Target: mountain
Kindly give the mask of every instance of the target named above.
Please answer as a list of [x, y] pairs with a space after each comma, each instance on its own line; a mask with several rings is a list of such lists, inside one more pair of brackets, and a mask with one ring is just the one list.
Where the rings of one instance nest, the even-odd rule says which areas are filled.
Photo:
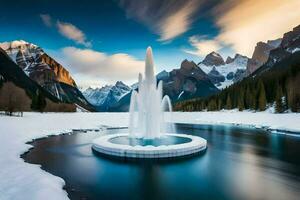
[[198, 66], [192, 61], [185, 60], [181, 63], [181, 67], [179, 69], [175, 69], [171, 71], [168, 79], [163, 80], [163, 85], [164, 93], [168, 95], [171, 99], [174, 102], [192, 98], [195, 97], [202, 97], [210, 95], [215, 93], [219, 91], [211, 82], [207, 74]]
[[257, 43], [252, 56], [247, 65], [247, 67], [246, 74], [249, 75], [259, 68], [261, 66], [268, 60], [270, 51], [280, 46], [282, 40], [280, 37], [279, 39], [266, 41], [268, 43], [260, 42]]
[[[5, 102], [3, 95], [2, 97], [0, 105], [1, 108], [5, 108], [5, 104], [11, 104], [9, 105], [18, 108], [22, 111], [30, 111], [31, 109], [35, 110], [54, 111], [75, 111], [76, 107], [74, 104], [61, 103], [59, 99], [54, 96], [48, 91], [42, 87], [37, 83], [27, 76], [21, 68], [15, 63], [11, 59], [4, 50], [0, 47], [0, 86], [0, 94], [5, 85], [10, 85], [10, 89], [16, 92], [22, 90], [28, 95], [20, 101], [19, 97], [17, 93], [3, 94], [4, 96], [10, 95], [14, 98], [17, 98], [12, 102]], [[14, 105], [14, 103], [18, 104], [20, 105]], [[27, 104], [29, 105], [22, 105]]]
[[169, 78], [170, 74], [170, 73], [165, 70], [164, 70], [160, 72], [156, 75], [157, 80], [167, 80]]
[[[249, 59], [245, 56], [239, 54], [235, 54], [234, 58], [229, 57], [226, 59], [226, 63], [217, 66], [215, 65], [209, 65], [203, 64], [207, 62], [200, 62], [198, 65], [208, 76], [211, 81], [217, 88], [222, 89], [229, 86], [234, 83], [244, 78], [247, 65]], [[208, 55], [211, 55], [215, 53], [216, 52], [213, 52]], [[223, 58], [218, 54], [222, 59], [223, 61]]]
[[282, 40], [280, 44], [277, 48], [272, 49], [269, 53], [268, 59], [267, 60], [263, 66], [262, 66], [252, 73], [252, 76], [256, 76], [259, 74], [261, 74], [266, 71], [271, 69], [274, 65], [284, 59], [289, 57], [293, 54], [299, 51], [300, 51], [300, 25], [299, 25], [292, 30], [284, 34]]
[[21, 41], [16, 41], [0, 43], [0, 47], [8, 54], [12, 61], [16, 63], [24, 72], [29, 78], [37, 83], [51, 94], [62, 102], [71, 103], [75, 103], [84, 108], [88, 110], [93, 110], [93, 106], [88, 102], [79, 90], [74, 80], [66, 69], [52, 58], [44, 52], [44, 50], [36, 45], [20, 40]]
[[86, 89], [83, 93], [83, 94], [88, 101], [97, 108], [98, 111], [106, 111], [110, 110], [111, 107], [117, 103], [118, 103], [121, 98], [132, 90], [133, 89], [120, 81], [117, 81], [115, 85], [109, 85], [99, 88], [94, 88], [96, 89], [90, 88]]
[[234, 58], [232, 58], [229, 56], [228, 56], [225, 62], [227, 64], [229, 64], [233, 62], [234, 60]]
[[269, 41], [262, 45], [273, 45], [272, 49], [268, 51], [268, 59], [264, 58], [266, 51], [264, 51], [261, 56], [256, 53], [256, 59], [260, 58], [265, 60], [263, 65], [258, 68], [251, 74], [242, 80], [236, 83], [216, 94], [203, 99], [194, 99], [177, 103], [174, 108], [177, 110], [193, 111], [206, 109], [211, 110], [229, 109], [238, 108], [239, 110], [248, 109], [264, 111], [269, 106], [274, 106], [276, 112], [286, 112], [284, 111], [300, 112], [300, 30], [300, 26], [297, 26], [291, 31], [284, 34], [281, 40]]
[[[163, 91], [164, 95], [168, 95], [173, 103], [197, 97], [205, 97], [217, 93], [219, 91], [210, 80], [207, 74], [201, 70], [202, 69], [196, 65], [193, 61], [183, 60], [179, 69], [174, 69], [170, 72], [165, 71], [165, 70], [161, 72], [156, 75], [157, 81], [163, 81]], [[124, 95], [119, 101], [114, 104], [110, 105], [109, 111], [117, 112], [122, 111], [128, 111], [129, 109], [130, 99], [132, 90]], [[137, 90], [139, 89], [137, 88], [132, 87]], [[132, 85], [136, 87], [136, 84]]]
[[198, 65], [201, 64], [208, 66], [217, 66], [224, 65], [225, 63], [221, 55], [216, 52], [212, 51], [214, 52], [209, 53], [204, 59], [203, 61], [198, 64]]

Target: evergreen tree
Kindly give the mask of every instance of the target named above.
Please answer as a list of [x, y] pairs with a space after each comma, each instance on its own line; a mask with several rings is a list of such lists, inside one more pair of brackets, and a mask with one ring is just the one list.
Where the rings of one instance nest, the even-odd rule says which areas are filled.
[[278, 113], [280, 113], [284, 112], [285, 108], [284, 110], [284, 104], [282, 100], [283, 100], [283, 95], [282, 88], [277, 82], [276, 98], [275, 103], [276, 101], [275, 106], [275, 111]]
[[259, 83], [259, 87], [258, 100], [258, 108], [260, 111], [264, 111], [266, 108], [266, 94], [263, 82], [260, 79]]
[[217, 108], [217, 104], [215, 99], [211, 99], [209, 102], [208, 106], [208, 110], [211, 111], [215, 111]]
[[44, 95], [39, 91], [41, 90], [37, 90], [36, 94], [34, 96], [33, 94], [32, 100], [31, 107], [33, 110], [37, 110], [38, 111], [43, 112], [44, 108], [45, 110], [46, 105], [46, 101]]
[[226, 105], [226, 109], [230, 110], [231, 108], [232, 110], [232, 103], [229, 93], [227, 96]]
[[33, 110], [38, 110], [38, 104], [37, 101], [38, 103], [37, 96], [38, 95], [32, 95], [32, 99], [31, 108]]
[[43, 112], [46, 106], [46, 101], [44, 95], [41, 93], [39, 93], [38, 98], [39, 111], [42, 112]]
[[251, 109], [251, 105], [252, 95], [250, 89], [250, 88], [251, 87], [247, 86], [245, 94], [245, 108], [249, 109], [250, 107]]
[[222, 101], [219, 97], [217, 103], [217, 110], [221, 110], [222, 108]]
[[243, 88], [241, 88], [239, 97], [238, 98], [238, 107], [239, 111], [243, 111], [245, 109], [244, 100], [244, 92]]
[[252, 91], [251, 93], [250, 100], [250, 104], [251, 102], [250, 107], [252, 110], [257, 110], [257, 101], [255, 100], [257, 100], [256, 96], [257, 96], [255, 91]]

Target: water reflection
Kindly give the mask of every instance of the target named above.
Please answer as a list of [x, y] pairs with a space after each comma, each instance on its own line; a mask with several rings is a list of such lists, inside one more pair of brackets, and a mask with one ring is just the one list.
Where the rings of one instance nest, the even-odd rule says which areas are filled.
[[[91, 151], [91, 141], [102, 133], [82, 133], [52, 137], [34, 142], [35, 148], [23, 157], [27, 162], [41, 164], [42, 168], [65, 179], [67, 184], [67, 190], [71, 199], [78, 199], [82, 197], [90, 199], [209, 199], [298, 199], [300, 192], [300, 138], [276, 134], [271, 134], [263, 130], [228, 126], [192, 125], [179, 124], [177, 128], [178, 132], [200, 136], [206, 139], [208, 143], [208, 148], [205, 154], [177, 160], [151, 160], [139, 162], [134, 162], [126, 160], [119, 160], [97, 156]], [[120, 130], [111, 130], [113, 132], [120, 132]], [[128, 130], [121, 130], [122, 133]]]

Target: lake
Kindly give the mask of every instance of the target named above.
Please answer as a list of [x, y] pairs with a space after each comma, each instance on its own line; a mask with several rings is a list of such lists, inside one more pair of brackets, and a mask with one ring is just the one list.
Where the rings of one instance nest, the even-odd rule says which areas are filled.
[[[125, 199], [176, 199], [180, 200], [199, 199], [203, 200], [208, 199], [244, 199], [299, 199], [300, 195], [300, 137], [281, 134], [271, 133], [261, 129], [249, 128], [226, 125], [196, 125], [176, 124], [177, 132], [199, 136], [206, 139], [208, 147], [204, 153], [178, 159], [150, 160], [144, 160], [140, 161], [109, 158], [94, 153], [91, 149], [91, 141], [103, 134], [103, 132], [87, 131], [75, 131], [70, 135], [62, 135], [34, 140], [31, 144], [35, 147], [23, 155], [23, 159], [27, 162], [41, 165], [42, 169], [65, 180], [67, 193], [71, 199], [112, 199], [116, 200]], [[119, 132], [127, 132], [127, 129], [107, 129], [105, 134], [111, 134]]]

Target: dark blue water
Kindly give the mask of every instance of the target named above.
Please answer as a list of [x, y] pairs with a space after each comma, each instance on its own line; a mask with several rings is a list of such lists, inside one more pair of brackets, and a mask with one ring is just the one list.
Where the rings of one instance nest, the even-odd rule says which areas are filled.
[[165, 136], [160, 138], [154, 139], [148, 139], [136, 138], [132, 138], [125, 136], [118, 136], [120, 137], [116, 137], [112, 138], [109, 140], [111, 143], [128, 145], [133, 146], [138, 146], [136, 145], [145, 146], [150, 145], [154, 146], [169, 145], [181, 144], [186, 143], [191, 141], [191, 139], [189, 138], [180, 137], [176, 136]]
[[[100, 133], [93, 132], [56, 136], [34, 141], [34, 148], [28, 153], [22, 156], [26, 162], [41, 164], [43, 169], [55, 175], [62, 177], [66, 182], [66, 189], [71, 199], [112, 199], [116, 200], [125, 199], [172, 199], [187, 200], [192, 199], [201, 200], [210, 199], [214, 200], [223, 199], [270, 199], [274, 200], [293, 199], [300, 199], [300, 138], [277, 134], [272, 134], [262, 130], [227, 126], [191, 125], [179, 125], [178, 132], [201, 136], [208, 141], [208, 149], [204, 154], [177, 160], [155, 160], [138, 162], [105, 158], [94, 154], [91, 149], [91, 141], [98, 137]], [[125, 131], [127, 130], [112, 130], [114, 132]]]

